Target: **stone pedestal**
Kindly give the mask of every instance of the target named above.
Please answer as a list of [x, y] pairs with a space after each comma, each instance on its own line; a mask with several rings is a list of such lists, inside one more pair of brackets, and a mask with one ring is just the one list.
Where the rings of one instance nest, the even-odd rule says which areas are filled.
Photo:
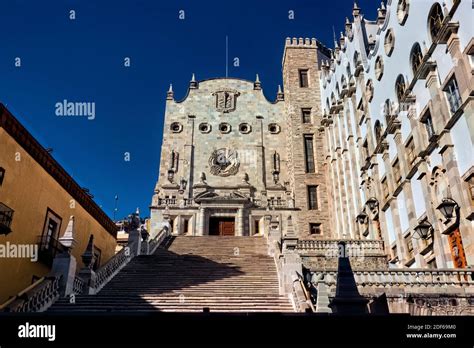
[[76, 274], [76, 270], [77, 264], [75, 257], [68, 251], [56, 255], [53, 261], [51, 272], [52, 275], [63, 275], [60, 284], [60, 292], [61, 296], [67, 296], [73, 293], [73, 286]]

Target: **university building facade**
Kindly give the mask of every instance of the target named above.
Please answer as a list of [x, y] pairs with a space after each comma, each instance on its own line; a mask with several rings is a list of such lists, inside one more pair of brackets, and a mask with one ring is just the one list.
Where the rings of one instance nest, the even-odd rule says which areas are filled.
[[435, 1], [388, 1], [387, 6], [381, 5], [374, 21], [367, 20], [355, 4], [353, 11], [353, 21], [346, 20], [345, 29], [335, 47], [332, 57], [322, 65], [322, 98], [324, 105], [323, 117], [328, 151], [326, 159], [330, 166], [335, 214], [334, 232], [339, 238], [382, 239], [391, 264], [397, 267], [430, 268], [465, 268], [474, 264], [474, 160], [473, 141], [474, 137], [473, 96], [474, 47], [471, 3], [453, 0], [442, 3]]
[[454, 0], [442, 4], [435, 1], [389, 1], [379, 7], [376, 20], [368, 21], [355, 3], [352, 21], [346, 19], [345, 30], [331, 51], [314, 39], [287, 39], [282, 63], [284, 94], [280, 88], [274, 103], [265, 99], [260, 82], [227, 78], [196, 81], [193, 74], [187, 96], [181, 101], [175, 101], [172, 89], [168, 92], [159, 177], [151, 207], [151, 228], [154, 235], [167, 223], [177, 235], [227, 235], [248, 236], [264, 234], [269, 230], [272, 219], [278, 221], [283, 235], [288, 227], [303, 239], [379, 240], [384, 242], [384, 250], [392, 267], [437, 268], [465, 268], [474, 263], [473, 210], [474, 163], [472, 142], [474, 135], [472, 92], [474, 82], [472, 77], [474, 44], [472, 33], [470, 4]]

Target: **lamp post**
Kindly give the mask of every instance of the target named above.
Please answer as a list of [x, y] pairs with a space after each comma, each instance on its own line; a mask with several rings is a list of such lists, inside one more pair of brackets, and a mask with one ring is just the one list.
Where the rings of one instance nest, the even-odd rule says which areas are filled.
[[450, 221], [453, 217], [453, 212], [457, 212], [456, 213], [457, 216], [459, 211], [459, 206], [456, 201], [449, 197], [442, 199], [442, 202], [438, 205], [437, 209], [442, 213], [446, 220], [445, 224], [449, 223]]
[[414, 231], [419, 237], [420, 238], [424, 240], [427, 240], [433, 236], [433, 226], [426, 220], [422, 220], [414, 229]]

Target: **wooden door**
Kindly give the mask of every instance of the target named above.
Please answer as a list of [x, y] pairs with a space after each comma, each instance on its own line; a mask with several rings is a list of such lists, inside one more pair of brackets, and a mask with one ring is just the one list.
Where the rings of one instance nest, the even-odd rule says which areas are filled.
[[227, 220], [224, 220], [220, 221], [219, 226], [220, 235], [225, 236], [234, 236], [235, 232], [235, 221], [226, 219]]

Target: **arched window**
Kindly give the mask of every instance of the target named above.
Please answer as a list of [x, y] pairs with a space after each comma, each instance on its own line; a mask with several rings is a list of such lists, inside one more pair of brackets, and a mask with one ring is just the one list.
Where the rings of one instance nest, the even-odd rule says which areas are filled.
[[381, 56], [379, 56], [376, 58], [375, 65], [375, 75], [378, 80], [379, 80], [382, 78], [384, 67], [383, 60]]
[[384, 116], [386, 120], [387, 124], [389, 124], [391, 120], [392, 114], [392, 104], [390, 100], [388, 99], [387, 99], [384, 104], [384, 108], [383, 110]]
[[422, 63], [423, 59], [423, 54], [420, 46], [419, 43], [415, 43], [412, 48], [410, 56], [410, 60], [413, 73], [414, 74], [416, 74]]
[[331, 96], [331, 101], [332, 105], [335, 105], [336, 103], [336, 99], [334, 93], [332, 93]]
[[386, 52], [387, 56], [391, 56], [392, 53], [394, 48], [395, 42], [395, 38], [394, 34], [393, 29], [389, 29], [386, 34], [384, 44], [385, 54]]
[[368, 102], [372, 101], [374, 92], [373, 82], [370, 78], [367, 82], [366, 87], [366, 97]]
[[347, 87], [347, 81], [345, 76], [343, 74], [341, 78], [341, 83], [342, 89], [346, 89]]
[[360, 60], [360, 56], [358, 52], [356, 51], [354, 54], [353, 59], [353, 63], [356, 68], [357, 68], [358, 64], [359, 66]]
[[399, 102], [402, 100], [405, 94], [406, 90], [406, 85], [404, 77], [400, 74], [397, 78], [395, 88], [397, 97]]
[[397, 8], [397, 15], [400, 25], [404, 25], [408, 17], [409, 7], [410, 5], [409, 0], [399, 0]]
[[377, 145], [380, 142], [382, 138], [382, 126], [379, 120], [378, 119], [375, 123], [374, 128], [375, 137]]
[[434, 41], [439, 33], [441, 29], [444, 18], [444, 17], [441, 5], [439, 3], [435, 3], [431, 9], [429, 14], [428, 21], [430, 33], [432, 40]]

